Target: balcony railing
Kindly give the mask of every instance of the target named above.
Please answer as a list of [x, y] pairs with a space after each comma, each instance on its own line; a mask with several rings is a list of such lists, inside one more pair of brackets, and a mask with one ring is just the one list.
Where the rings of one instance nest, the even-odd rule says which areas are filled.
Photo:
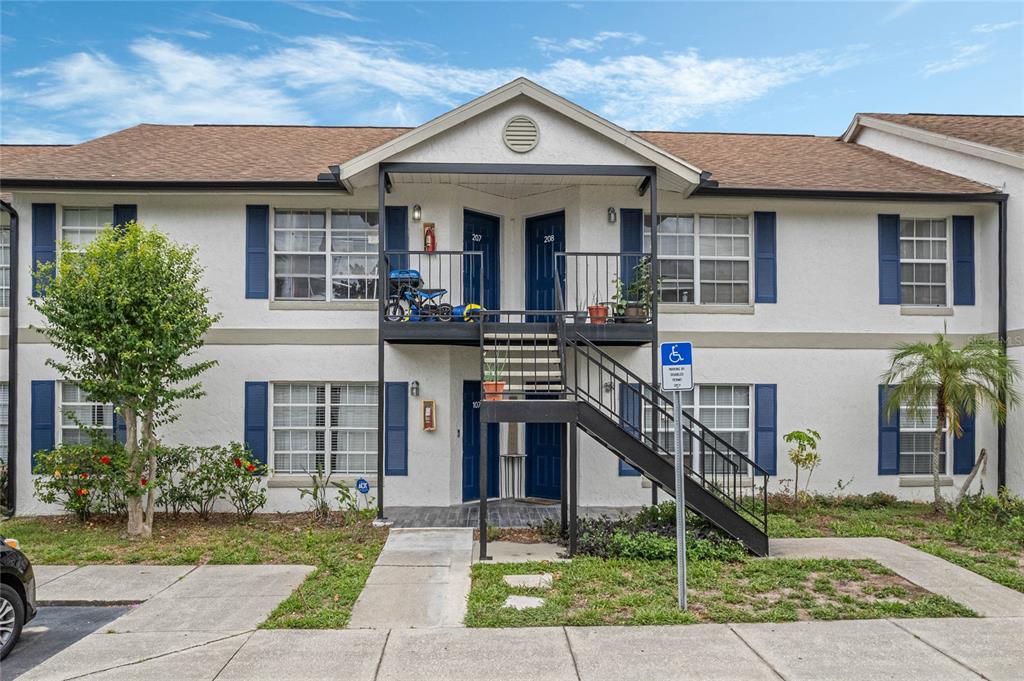
[[[651, 320], [649, 255], [637, 252], [616, 253], [598, 252], [556, 252], [557, 271], [564, 274], [564, 287], [560, 285], [563, 310], [583, 313], [594, 306], [607, 308], [607, 321], [617, 323], [645, 323]], [[594, 315], [590, 313], [590, 322], [594, 323]]]
[[461, 322], [470, 320], [481, 305], [483, 293], [483, 253], [473, 251], [395, 251], [386, 251], [384, 269], [388, 282], [385, 306], [385, 321], [428, 322]]

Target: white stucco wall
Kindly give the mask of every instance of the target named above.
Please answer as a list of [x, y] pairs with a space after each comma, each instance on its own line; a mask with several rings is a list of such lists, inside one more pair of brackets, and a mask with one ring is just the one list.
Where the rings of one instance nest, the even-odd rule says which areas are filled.
[[[1024, 270], [1024, 170], [974, 155], [940, 147], [879, 130], [863, 128], [855, 142], [911, 161], [980, 182], [1001, 190], [1009, 196], [1007, 203], [1008, 241], [1007, 299], [1008, 354], [1024, 368]], [[1018, 494], [1024, 493], [1024, 405], [1019, 405], [1009, 413], [1007, 421], [1007, 486]]]

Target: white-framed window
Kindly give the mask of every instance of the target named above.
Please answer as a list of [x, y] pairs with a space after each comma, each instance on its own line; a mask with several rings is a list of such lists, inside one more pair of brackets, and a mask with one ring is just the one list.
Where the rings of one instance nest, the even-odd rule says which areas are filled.
[[10, 400], [9, 391], [9, 384], [6, 382], [0, 382], [0, 463], [6, 465], [8, 461], [8, 439], [9, 407]]
[[379, 231], [378, 211], [369, 210], [316, 210], [274, 209], [274, 298], [280, 300], [364, 300], [376, 298]]
[[10, 284], [11, 242], [10, 217], [8, 213], [4, 212], [0, 212], [0, 309], [5, 309], [10, 307]]
[[62, 207], [61, 240], [68, 243], [71, 249], [76, 251], [81, 249], [96, 238], [99, 231], [113, 222], [113, 207], [108, 205], [103, 207]]
[[273, 383], [272, 390], [272, 467], [275, 473], [290, 474], [307, 474], [322, 469], [345, 475], [375, 474], [377, 461], [377, 383], [334, 382], [330, 383]]
[[[915, 409], [902, 405], [900, 409], [900, 443], [899, 474], [907, 475], [932, 474], [932, 449], [938, 410], [935, 404]], [[939, 465], [941, 474], [946, 472], [946, 467], [949, 433], [947, 424], [942, 440]]]
[[85, 444], [91, 441], [88, 429], [98, 429], [112, 439], [114, 435], [113, 430], [114, 409], [112, 405], [96, 402], [74, 382], [60, 382], [60, 401], [59, 408], [60, 428], [59, 435], [61, 444]]
[[[751, 215], [688, 214], [670, 215], [658, 214], [658, 274], [662, 302], [707, 304], [749, 304], [751, 300], [751, 260], [752, 240]], [[645, 216], [644, 235], [644, 251], [651, 249], [651, 221], [649, 214]]]
[[[747, 457], [753, 459], [751, 448], [752, 438], [752, 423], [751, 386], [730, 384], [696, 384], [693, 391], [677, 393], [682, 395], [682, 410], [697, 420]], [[659, 424], [658, 440], [662, 447], [669, 451], [674, 451], [674, 431], [666, 418]], [[714, 453], [705, 452], [701, 469], [707, 473], [723, 471], [723, 464]], [[689, 455], [694, 451], [701, 451], [698, 438], [685, 436], [683, 442], [684, 455]], [[650, 408], [645, 404], [644, 426], [647, 433], [651, 432]], [[748, 465], [741, 463], [740, 472], [748, 473]]]
[[900, 218], [900, 268], [901, 302], [905, 305], [932, 306], [946, 306], [948, 301], [949, 249], [949, 222], [944, 218]]

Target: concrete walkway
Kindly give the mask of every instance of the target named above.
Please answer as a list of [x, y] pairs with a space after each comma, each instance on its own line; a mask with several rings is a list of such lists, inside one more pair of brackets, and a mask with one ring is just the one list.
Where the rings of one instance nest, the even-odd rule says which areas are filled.
[[[973, 610], [984, 617], [1024, 617], [1024, 594], [1001, 585], [973, 572], [942, 559], [891, 539], [874, 537], [870, 538], [783, 538], [770, 540], [770, 555], [774, 558], [810, 558], [873, 559], [913, 583], [927, 590], [955, 601]], [[1024, 621], [1020, 625], [1024, 637]]]
[[149, 634], [91, 635], [92, 643], [78, 651], [73, 666], [45, 664], [24, 678], [32, 680], [94, 679], [200, 681], [514, 681], [621, 681], [628, 678], [649, 681], [782, 681], [869, 681], [875, 679], [946, 681], [1017, 681], [1024, 661], [1024, 634], [1018, 620], [991, 619], [877, 620], [691, 626], [488, 629], [442, 628], [378, 630], [263, 630], [238, 634], [200, 634], [174, 641]]
[[462, 627], [471, 583], [469, 570], [472, 560], [473, 530], [465, 529], [392, 529], [361, 594], [354, 605], [349, 627], [355, 629], [384, 629], [414, 627]]

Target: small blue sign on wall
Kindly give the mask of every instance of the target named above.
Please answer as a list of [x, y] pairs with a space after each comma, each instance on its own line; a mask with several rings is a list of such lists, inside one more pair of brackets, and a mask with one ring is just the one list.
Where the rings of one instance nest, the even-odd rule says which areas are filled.
[[370, 489], [370, 485], [366, 479], [361, 478], [356, 481], [356, 488], [359, 493], [364, 494], [368, 494]]

